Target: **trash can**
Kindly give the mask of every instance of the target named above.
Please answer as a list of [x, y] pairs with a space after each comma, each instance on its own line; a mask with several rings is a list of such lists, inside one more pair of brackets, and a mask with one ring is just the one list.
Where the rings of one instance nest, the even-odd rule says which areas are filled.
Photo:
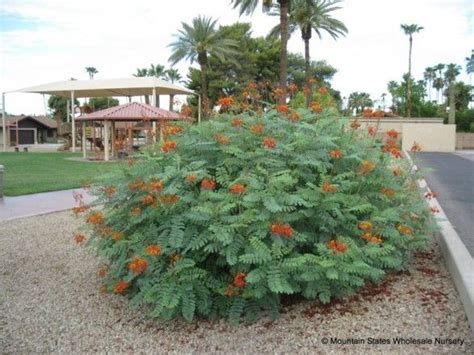
[[2, 165], [0, 165], [0, 199], [3, 198], [4, 184], [4, 179], [3, 181], [4, 173], [4, 166]]

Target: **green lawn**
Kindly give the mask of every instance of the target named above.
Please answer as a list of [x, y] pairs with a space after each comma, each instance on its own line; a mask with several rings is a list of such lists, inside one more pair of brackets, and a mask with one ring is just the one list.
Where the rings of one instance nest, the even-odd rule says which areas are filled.
[[4, 194], [7, 196], [14, 196], [49, 191], [77, 188], [85, 181], [99, 182], [105, 178], [108, 174], [119, 170], [119, 164], [112, 162], [85, 162], [68, 160], [65, 158], [76, 157], [81, 157], [79, 153], [0, 153], [0, 165], [5, 166], [4, 179]]

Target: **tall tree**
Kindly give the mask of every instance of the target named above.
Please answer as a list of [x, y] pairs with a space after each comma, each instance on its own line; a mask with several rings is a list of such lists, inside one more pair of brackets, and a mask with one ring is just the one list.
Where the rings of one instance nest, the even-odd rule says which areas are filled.
[[441, 63], [439, 63], [433, 67], [438, 74], [436, 78], [434, 79], [433, 86], [437, 91], [437, 101], [439, 105], [443, 102], [440, 102], [441, 98], [440, 94], [441, 94], [443, 87], [444, 89], [445, 82], [443, 76], [443, 71], [445, 67], [445, 64]]
[[461, 72], [461, 66], [456, 64], [451, 63], [447, 65], [445, 73], [445, 78], [448, 85], [448, 98], [449, 105], [448, 124], [455, 124], [455, 114], [456, 110], [455, 103], [455, 86], [456, 78]]
[[169, 59], [172, 65], [184, 59], [188, 60], [192, 63], [197, 61], [200, 66], [201, 74], [201, 93], [203, 114], [205, 118], [209, 111], [209, 105], [207, 79], [207, 75], [209, 55], [213, 55], [222, 60], [236, 53], [237, 43], [236, 41], [223, 37], [222, 32], [215, 29], [217, 20], [213, 20], [211, 17], [199, 16], [194, 18], [191, 25], [183, 22], [182, 27], [178, 32], [176, 41], [169, 45], [172, 49], [172, 54]]
[[392, 107], [391, 105], [392, 112], [396, 113], [397, 101], [397, 91], [399, 87], [398, 83], [396, 81], [392, 80], [388, 82], [387, 86], [387, 90], [390, 94], [392, 99]]
[[152, 63], [150, 67], [147, 71], [147, 76], [154, 77], [161, 79], [165, 77], [166, 71], [164, 66], [159, 64], [155, 65], [153, 64]]
[[[165, 75], [165, 80], [168, 81], [173, 84], [180, 81], [182, 78], [177, 69], [175, 69], [171, 68], [171, 69], [166, 70]], [[173, 111], [174, 97], [174, 95], [170, 95], [169, 110], [169, 111]]]
[[[466, 62], [466, 71], [469, 76], [469, 84], [472, 88], [472, 75], [474, 71], [474, 49], [472, 50], [471, 51], [471, 56], [465, 58]], [[471, 93], [473, 93], [474, 91], [474, 89], [471, 89]], [[470, 105], [471, 105], [472, 108], [472, 102]]]
[[368, 93], [362, 92], [354, 92], [349, 95], [348, 103], [348, 107], [351, 111], [356, 110], [356, 114], [362, 112], [366, 107], [370, 107], [374, 104]]
[[91, 81], [94, 77], [94, 75], [98, 73], [98, 70], [94, 67], [85, 67], [86, 72], [89, 74], [89, 78]]
[[[289, 22], [288, 31], [290, 37], [299, 28], [305, 49], [305, 82], [308, 87], [306, 101], [307, 108], [309, 107], [312, 97], [311, 86], [309, 82], [312, 77], [311, 69], [310, 48], [310, 41], [312, 37], [313, 30], [321, 40], [323, 31], [327, 33], [335, 40], [340, 36], [347, 34], [347, 28], [342, 22], [332, 17], [331, 13], [342, 7], [334, 6], [343, 0], [292, 0], [291, 6], [291, 10], [289, 14]], [[279, 24], [272, 29], [271, 34], [275, 35], [281, 32]], [[279, 14], [279, 7], [276, 5], [274, 14]]]
[[[135, 77], [147, 77], [148, 75], [148, 69], [146, 68], [137, 68], [135, 74], [132, 75]], [[149, 95], [145, 95], [145, 104], [147, 104], [147, 106], [150, 102], [149, 99]]]
[[[283, 91], [283, 95], [281, 96], [280, 101], [282, 104], [286, 100], [287, 84], [287, 45], [289, 36], [288, 29], [288, 15], [290, 11], [290, 6], [293, 0], [262, 0], [262, 8], [264, 12], [268, 12], [274, 4], [278, 5], [280, 17], [280, 37], [281, 41], [280, 54], [280, 67], [279, 80], [280, 87]], [[233, 7], [235, 8], [239, 7], [240, 16], [244, 13], [248, 15], [253, 13], [260, 2], [260, 0], [232, 0]]]
[[411, 117], [411, 108], [412, 104], [411, 99], [411, 88], [412, 84], [411, 75], [412, 51], [413, 41], [413, 34], [420, 32], [424, 28], [415, 24], [402, 24], [401, 27], [405, 34], [409, 36], [409, 46], [408, 69], [407, 92], [407, 117]]
[[424, 75], [424, 80], [425, 78], [428, 88], [428, 101], [431, 101], [431, 89], [433, 86], [433, 82], [436, 78], [436, 69], [433, 67], [427, 67], [423, 75]]

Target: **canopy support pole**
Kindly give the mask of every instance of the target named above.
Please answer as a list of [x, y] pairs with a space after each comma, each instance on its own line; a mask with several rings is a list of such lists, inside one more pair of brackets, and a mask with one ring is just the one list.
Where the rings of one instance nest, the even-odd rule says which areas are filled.
[[202, 96], [198, 95], [198, 122], [200, 125], [201, 121], [201, 97]]
[[71, 128], [72, 135], [72, 152], [76, 152], [76, 133], [75, 124], [74, 105], [74, 91], [71, 91], [71, 121], [72, 129]]
[[[157, 140], [156, 135], [156, 121], [153, 120], [152, 125], [153, 143], [156, 143]], [[157, 107], [157, 105], [156, 88], [153, 88], [152, 93], [152, 106]]]
[[115, 125], [115, 121], [111, 121], [111, 145], [112, 157], [115, 157], [116, 153], [115, 143], [116, 139]]
[[7, 137], [6, 132], [6, 126], [5, 107], [5, 94], [3, 91], [2, 96], [2, 125], [3, 131], [2, 129], [3, 147], [3, 152], [6, 152], [6, 146], [7, 142], [6, 141]]
[[109, 161], [109, 122], [106, 120], [105, 120], [103, 125], [104, 131], [104, 142], [103, 140], [104, 146], [104, 161]]
[[82, 148], [83, 158], [85, 159], [87, 158], [86, 149], [86, 121], [83, 121], [82, 124]]

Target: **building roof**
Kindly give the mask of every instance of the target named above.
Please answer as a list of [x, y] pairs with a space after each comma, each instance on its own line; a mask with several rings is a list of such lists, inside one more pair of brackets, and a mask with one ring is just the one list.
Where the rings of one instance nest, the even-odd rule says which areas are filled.
[[146, 104], [134, 102], [129, 103], [109, 108], [80, 116], [76, 118], [76, 121], [102, 121], [106, 120], [117, 121], [133, 121], [154, 120], [188, 120], [190, 119], [180, 116], [179, 114]]
[[116, 97], [123, 96], [127, 97], [138, 96], [151, 95], [154, 88], [157, 95], [187, 95], [194, 94], [194, 92], [185, 88], [154, 77], [132, 77], [134, 78], [114, 79], [73, 80], [70, 80], [50, 83], [24, 88], [12, 92], [36, 93], [54, 95], [70, 98], [73, 91], [75, 98], [88, 97]]
[[6, 116], [6, 125], [8, 125], [12, 126], [16, 125], [16, 122], [19, 121], [26, 119], [30, 119], [39, 123], [47, 128], [52, 129], [56, 129], [57, 127], [57, 121], [49, 117], [45, 116], [37, 116], [25, 115], [15, 116], [11, 115], [13, 116]]

